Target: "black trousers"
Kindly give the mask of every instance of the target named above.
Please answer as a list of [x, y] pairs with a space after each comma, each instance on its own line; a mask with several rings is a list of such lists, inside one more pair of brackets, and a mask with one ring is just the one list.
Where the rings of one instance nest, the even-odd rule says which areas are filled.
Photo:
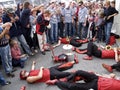
[[33, 46], [33, 41], [31, 37], [30, 38], [31, 28], [23, 28], [23, 34], [26, 40], [26, 41], [30, 48], [34, 47]]
[[[98, 90], [97, 87], [98, 89], [97, 81], [98, 83], [98, 76], [95, 76], [97, 75], [84, 71], [80, 70], [79, 69], [76, 73], [72, 74], [68, 77], [67, 76], [68, 82], [63, 82], [59, 81], [55, 83], [60, 89], [65, 90], [87, 90], [91, 89]], [[84, 78], [86, 82], [81, 83], [83, 82], [79, 83], [81, 82], [77, 83], [73, 83], [69, 82], [69, 80], [73, 80], [76, 76], [79, 76]]]
[[93, 55], [97, 57], [101, 58], [102, 54], [101, 50], [99, 50], [97, 45], [96, 45], [92, 42], [91, 41], [88, 43], [87, 50], [87, 55], [89, 56], [93, 56]]
[[[60, 78], [63, 78], [66, 77], [72, 74], [70, 72], [61, 72], [67, 70], [73, 67], [73, 64], [70, 65], [69, 66], [59, 67], [61, 66], [64, 65], [64, 64], [58, 65], [50, 68], [48, 69], [50, 70], [50, 78], [52, 81], [53, 79], [60, 79]], [[69, 62], [68, 62], [69, 63]], [[65, 64], [66, 64], [66, 63]]]
[[64, 37], [63, 33], [64, 35], [64, 23], [62, 22], [58, 22], [58, 30], [59, 34], [58, 32], [59, 36], [60, 37]]
[[120, 62], [117, 63], [112, 65], [112, 69], [117, 69], [115, 70], [120, 71]]
[[80, 47], [82, 44], [83, 43], [77, 42], [75, 39], [71, 39], [70, 42], [70, 44], [76, 47]]

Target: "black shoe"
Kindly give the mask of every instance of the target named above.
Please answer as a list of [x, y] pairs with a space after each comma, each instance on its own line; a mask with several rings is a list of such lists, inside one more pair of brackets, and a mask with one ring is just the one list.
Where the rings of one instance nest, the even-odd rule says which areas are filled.
[[44, 50], [49, 52], [51, 50], [49, 49]]
[[54, 42], [51, 42], [51, 44], [54, 44]]
[[12, 73], [7, 73], [7, 76], [10, 77], [14, 77], [16, 76]]
[[31, 54], [27, 54], [30, 56], [34, 56], [34, 53], [29, 53]]
[[8, 85], [12, 83], [9, 81], [5, 81], [7, 82], [3, 85]]
[[43, 54], [41, 55], [45, 55], [45, 52], [44, 51], [40, 52]]
[[17, 69], [15, 68], [13, 68], [12, 71], [13, 72], [17, 71]]

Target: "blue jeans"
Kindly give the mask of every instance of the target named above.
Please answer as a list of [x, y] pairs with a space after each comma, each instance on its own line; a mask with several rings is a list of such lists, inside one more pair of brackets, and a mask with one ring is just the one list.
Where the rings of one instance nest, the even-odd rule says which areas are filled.
[[21, 61], [24, 62], [28, 60], [28, 56], [27, 56], [20, 58]]
[[98, 26], [97, 35], [97, 37], [98, 41], [102, 41], [103, 37], [103, 30], [102, 26]]
[[75, 23], [76, 22], [72, 23], [71, 35], [73, 37], [76, 33]]
[[6, 81], [1, 72], [0, 73], [0, 83], [1, 85], [5, 85]]
[[65, 23], [65, 36], [72, 36], [72, 31], [71, 33], [72, 29], [72, 23]]
[[87, 36], [87, 31], [88, 33], [87, 27], [83, 25], [85, 23], [79, 22], [78, 31], [77, 33], [81, 39], [84, 38], [88, 37]]
[[3, 47], [0, 47], [0, 54], [2, 62], [2, 64], [4, 68], [6, 73], [11, 73], [12, 71], [12, 67], [13, 69], [12, 64], [12, 59], [11, 54], [10, 47], [11, 46], [7, 45]]
[[111, 22], [107, 23], [105, 25], [105, 43], [108, 44], [109, 44], [109, 40], [112, 27], [113, 23]]
[[53, 43], [58, 41], [58, 23], [50, 23], [51, 25], [51, 32], [50, 35], [51, 33], [50, 37], [51, 35], [51, 40]]
[[28, 45], [23, 35], [24, 34], [22, 34], [18, 36], [13, 38], [13, 39], [17, 39], [20, 43], [24, 49], [26, 53], [30, 55], [32, 53], [29, 46]]
[[20, 60], [13, 59], [12, 62], [14, 67], [20, 66], [22, 69], [24, 66], [24, 64], [27, 59], [28, 61], [28, 56], [26, 56], [19, 59]]

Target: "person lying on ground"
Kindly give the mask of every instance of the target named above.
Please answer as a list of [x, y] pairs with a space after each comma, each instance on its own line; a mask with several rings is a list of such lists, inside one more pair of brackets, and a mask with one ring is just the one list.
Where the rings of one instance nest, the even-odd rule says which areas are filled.
[[70, 38], [67, 37], [63, 38], [59, 37], [59, 40], [57, 44], [52, 46], [54, 47], [53, 48], [60, 46], [62, 44], [70, 44], [76, 47], [80, 47], [83, 43], [87, 43], [89, 41], [87, 40], [88, 39], [82, 40], [76, 37]]
[[[45, 84], [54, 85], [54, 84], [62, 90], [92, 90], [90, 89], [95, 90], [120, 90], [120, 80], [117, 79], [119, 78], [116, 78], [115, 74], [106, 75], [102, 76], [104, 75], [98, 75], [98, 74], [96, 75], [95, 73], [91, 73], [86, 71], [79, 70], [77, 71], [74, 73], [73, 73], [67, 77], [65, 78], [67, 79], [59, 80], [56, 79], [52, 80], [48, 80], [50, 81]], [[76, 77], [79, 77], [79, 80], [83, 80], [85, 82], [76, 82], [74, 81]]]
[[112, 73], [114, 69], [118, 71], [120, 71], [120, 62], [115, 63], [117, 64], [110, 65], [103, 63], [102, 65], [108, 72]]
[[120, 71], [120, 55], [118, 55], [119, 48], [117, 51], [117, 48], [114, 48], [115, 55], [115, 59], [117, 62], [117, 63], [112, 65], [108, 65], [103, 63], [102, 65], [107, 71], [112, 72], [113, 72], [113, 68], [114, 69], [118, 71]]
[[45, 82], [48, 80], [58, 79], [61, 78], [69, 76], [71, 73], [69, 72], [62, 72], [62, 71], [72, 68], [73, 66], [76, 62], [74, 61], [69, 62], [65, 63], [55, 66], [48, 68], [40, 67], [39, 69], [35, 69], [35, 61], [33, 61], [32, 67], [30, 71], [28, 73], [26, 70], [22, 70], [20, 73], [20, 78], [21, 80], [25, 80], [29, 83]]
[[[81, 49], [73, 48], [73, 50], [80, 54], [87, 54], [87, 56], [83, 57], [83, 59], [88, 60], [92, 60], [92, 56], [95, 56], [99, 58], [104, 58], [115, 59], [117, 63], [118, 61], [118, 57], [115, 57], [120, 55], [120, 49], [119, 48], [113, 48], [110, 46], [103, 47], [103, 46], [98, 47], [97, 45], [92, 42], [89, 42], [86, 49]], [[116, 49], [116, 51], [114, 50]], [[103, 48], [100, 48], [101, 47]]]

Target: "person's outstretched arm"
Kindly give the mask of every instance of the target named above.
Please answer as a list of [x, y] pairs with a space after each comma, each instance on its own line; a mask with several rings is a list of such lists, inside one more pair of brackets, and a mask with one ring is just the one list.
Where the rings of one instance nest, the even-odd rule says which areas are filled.
[[52, 47], [55, 48], [61, 45], [61, 40], [59, 40], [57, 44]]
[[32, 64], [31, 70], [35, 70], [35, 66], [36, 62], [34, 60]]
[[115, 61], [118, 62], [119, 62], [118, 54], [117, 49], [118, 48], [114, 48], [115, 56]]

